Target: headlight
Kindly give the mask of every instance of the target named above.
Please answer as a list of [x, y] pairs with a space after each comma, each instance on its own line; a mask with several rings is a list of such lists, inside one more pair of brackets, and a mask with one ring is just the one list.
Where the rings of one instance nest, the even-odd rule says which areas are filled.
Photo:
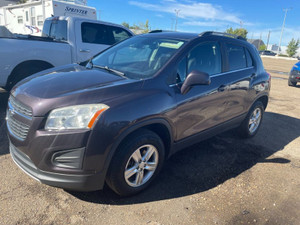
[[109, 108], [106, 104], [88, 104], [86, 105], [80, 105], [61, 108], [53, 110], [48, 117], [45, 127], [46, 130], [56, 130], [73, 129], [92, 128], [94, 124], [97, 119], [101, 114], [103, 112]]

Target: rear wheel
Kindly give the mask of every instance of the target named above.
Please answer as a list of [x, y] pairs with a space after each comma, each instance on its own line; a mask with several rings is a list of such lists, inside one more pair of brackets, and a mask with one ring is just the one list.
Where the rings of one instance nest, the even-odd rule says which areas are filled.
[[39, 64], [41, 65], [25, 65], [16, 69], [13, 73], [9, 79], [7, 84], [5, 88], [8, 92], [9, 91], [13, 88], [13, 86], [23, 79], [31, 75], [44, 70], [48, 69], [52, 67], [50, 64], [44, 63]]
[[143, 129], [139, 131], [139, 132], [129, 136], [119, 147], [111, 163], [108, 173], [106, 181], [109, 187], [120, 196], [127, 196], [136, 194], [149, 186], [161, 169], [164, 161], [164, 146], [162, 141], [158, 135], [151, 131]]
[[238, 134], [243, 138], [249, 138], [255, 136], [258, 131], [260, 127], [264, 112], [264, 106], [261, 101], [256, 101], [258, 102], [255, 102], [249, 111], [246, 117], [242, 123], [238, 128]]

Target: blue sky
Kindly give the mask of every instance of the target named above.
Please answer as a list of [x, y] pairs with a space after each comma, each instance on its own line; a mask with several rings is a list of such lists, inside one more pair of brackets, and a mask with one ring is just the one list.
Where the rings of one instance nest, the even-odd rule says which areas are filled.
[[270, 44], [278, 44], [284, 16], [283, 8], [293, 8], [288, 11], [282, 41], [282, 45], [287, 45], [292, 38], [300, 38], [300, 1], [298, 0], [238, 0], [213, 0], [209, 1], [183, 0], [154, 0], [150, 1], [126, 0], [111, 0], [109, 1], [89, 0], [88, 5], [100, 10], [100, 19], [106, 21], [117, 23], [127, 22], [131, 25], [135, 24], [144, 23], [148, 18], [151, 29], [160, 29], [169, 30], [175, 27], [175, 17], [176, 19], [175, 9], [179, 10], [177, 30], [187, 32], [194, 32], [198, 33], [209, 30], [220, 31], [224, 31], [229, 27], [238, 28], [242, 27], [248, 30], [248, 38], [259, 38], [262, 34], [262, 39], [266, 44], [267, 40], [268, 32], [271, 31], [270, 38]]

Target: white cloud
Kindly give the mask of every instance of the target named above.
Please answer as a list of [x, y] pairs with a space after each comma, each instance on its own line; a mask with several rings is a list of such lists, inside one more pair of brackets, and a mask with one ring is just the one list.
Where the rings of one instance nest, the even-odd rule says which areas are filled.
[[210, 27], [223, 27], [227, 25], [227, 23], [216, 21], [186, 21], [188, 22], [183, 22], [183, 25], [194, 26]]
[[193, 1], [188, 1], [186, 4], [171, 0], [165, 0], [158, 4], [154, 4], [135, 1], [129, 1], [129, 4], [148, 10], [153, 11], [163, 12], [175, 14], [175, 9], [181, 10], [178, 15], [181, 18], [197, 20], [195, 19], [201, 19], [213, 21], [225, 21], [231, 23], [239, 24], [241, 20], [237, 14], [230, 13], [225, 11], [221, 6], [208, 3], [201, 3]]
[[161, 14], [157, 14], [154, 16], [161, 18], [165, 17]]

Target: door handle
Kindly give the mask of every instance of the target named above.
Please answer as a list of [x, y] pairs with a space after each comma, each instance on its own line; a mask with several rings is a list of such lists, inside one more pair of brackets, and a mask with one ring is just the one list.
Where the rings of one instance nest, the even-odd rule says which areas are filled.
[[87, 53], [91, 52], [90, 51], [89, 49], [80, 49], [80, 52]]
[[226, 85], [221, 85], [218, 89], [219, 92], [222, 92], [226, 90], [227, 89]]

